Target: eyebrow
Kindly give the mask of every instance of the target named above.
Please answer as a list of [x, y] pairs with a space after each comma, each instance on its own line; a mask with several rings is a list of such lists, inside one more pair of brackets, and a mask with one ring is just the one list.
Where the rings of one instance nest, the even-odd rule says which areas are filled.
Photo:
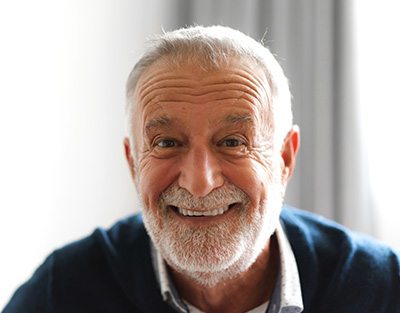
[[247, 114], [229, 114], [224, 118], [224, 122], [231, 124], [238, 124], [242, 125], [243, 124], [247, 124], [251, 126], [254, 126], [255, 122], [253, 117], [251, 115]]
[[162, 117], [157, 117], [150, 120], [145, 124], [145, 129], [146, 133], [150, 132], [154, 129], [162, 127], [171, 126], [169, 125], [173, 124], [173, 119], [170, 118], [165, 116], [160, 116]]
[[[223, 122], [227, 123], [228, 124], [245, 125], [254, 126], [255, 122], [253, 117], [251, 115], [245, 114], [230, 114], [226, 116], [225, 116], [223, 120]], [[161, 116], [152, 119], [148, 121], [145, 125], [145, 129], [146, 133], [150, 133], [151, 132], [155, 129], [162, 127], [170, 127], [173, 123], [174, 125], [174, 119], [170, 118], [166, 116]]]

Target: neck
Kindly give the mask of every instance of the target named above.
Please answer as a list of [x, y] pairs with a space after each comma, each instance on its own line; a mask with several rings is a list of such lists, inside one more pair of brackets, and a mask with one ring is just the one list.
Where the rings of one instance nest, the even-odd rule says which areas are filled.
[[198, 283], [186, 275], [171, 268], [170, 269], [171, 274], [177, 289], [182, 298], [203, 311], [208, 312], [245, 312], [254, 308], [264, 303], [270, 299], [275, 286], [279, 265], [279, 252], [276, 237], [272, 236], [265, 248], [250, 268], [244, 272], [229, 280], [219, 282], [216, 286], [206, 287]]

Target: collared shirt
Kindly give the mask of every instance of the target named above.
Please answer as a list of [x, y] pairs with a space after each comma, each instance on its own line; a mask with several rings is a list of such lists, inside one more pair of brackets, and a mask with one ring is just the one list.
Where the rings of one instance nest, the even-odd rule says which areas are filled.
[[[300, 280], [297, 266], [294, 255], [287, 237], [280, 224], [279, 224], [275, 232], [278, 244], [280, 256], [280, 265], [278, 277], [272, 296], [269, 302], [264, 304], [247, 312], [247, 313], [266, 312], [268, 307], [268, 313], [299, 313], [303, 311], [303, 306]], [[201, 311], [183, 300], [179, 295], [169, 275], [165, 262], [152, 244], [152, 255], [153, 265], [160, 287], [161, 292], [163, 299], [167, 302], [179, 313], [197, 313]]]

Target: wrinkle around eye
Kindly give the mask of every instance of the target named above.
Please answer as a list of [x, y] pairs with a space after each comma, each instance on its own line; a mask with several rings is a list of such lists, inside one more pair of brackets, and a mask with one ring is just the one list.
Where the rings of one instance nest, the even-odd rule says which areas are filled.
[[268, 168], [273, 164], [272, 160], [274, 156], [273, 153], [272, 145], [268, 146], [258, 146], [254, 147], [251, 149], [249, 154], [251, 158], [264, 166]]
[[246, 145], [240, 144], [242, 145], [235, 146], [229, 147], [231, 146], [220, 146], [219, 149], [218, 148], [220, 154], [223, 155], [230, 157], [237, 158], [241, 158], [246, 157], [249, 155], [250, 151]]

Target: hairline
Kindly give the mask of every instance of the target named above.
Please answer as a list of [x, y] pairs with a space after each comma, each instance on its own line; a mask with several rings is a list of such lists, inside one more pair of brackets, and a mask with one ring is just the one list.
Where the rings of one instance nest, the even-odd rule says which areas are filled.
[[[287, 80], [279, 64], [268, 49], [253, 39], [237, 31], [226, 27], [218, 26], [205, 27], [197, 26], [168, 32], [156, 37], [150, 41], [151, 46], [139, 60], [131, 71], [126, 84], [126, 125], [132, 148], [135, 144], [133, 132], [133, 116], [136, 106], [134, 102], [134, 93], [143, 74], [155, 63], [162, 60], [167, 60], [172, 67], [177, 69], [184, 64], [195, 62], [205, 71], [221, 69], [235, 58], [249, 62], [261, 67], [266, 76], [271, 94], [267, 105], [268, 111], [268, 123], [274, 132], [273, 138], [276, 143], [282, 142], [292, 124], [291, 97]], [[283, 122], [287, 117], [284, 133], [276, 136], [279, 117]], [[214, 29], [221, 29], [228, 32], [228, 35], [215, 36]], [[248, 47], [238, 39], [244, 40], [248, 43]], [[276, 116], [280, 111], [285, 111], [278, 117]], [[283, 104], [290, 108], [280, 108]], [[132, 149], [133, 155], [136, 149]], [[186, 37], [181, 35], [186, 33]]]

